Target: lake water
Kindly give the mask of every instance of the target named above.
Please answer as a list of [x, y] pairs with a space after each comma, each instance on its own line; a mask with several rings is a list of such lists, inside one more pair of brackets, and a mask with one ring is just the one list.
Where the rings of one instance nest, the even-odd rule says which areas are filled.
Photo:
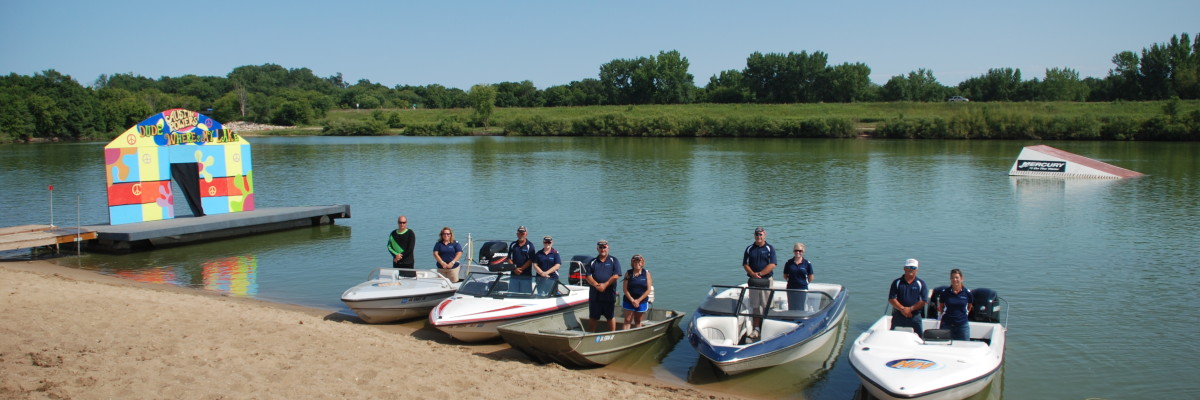
[[[142, 281], [154, 281], [350, 313], [339, 301], [340, 292], [363, 280], [370, 269], [390, 265], [384, 244], [398, 214], [406, 214], [418, 237], [417, 265], [430, 266], [435, 231], [453, 226], [459, 239], [513, 239], [517, 225], [528, 226], [531, 239], [551, 234], [563, 255], [593, 254], [595, 240], [607, 239], [624, 265], [635, 252], [644, 255], [655, 279], [657, 307], [693, 312], [709, 285], [745, 282], [739, 261], [756, 225], [766, 227], [769, 242], [787, 251], [797, 241], [806, 243], [817, 281], [844, 284], [851, 293], [844, 342], [850, 342], [883, 313], [888, 283], [899, 275], [905, 258], [921, 259], [920, 276], [933, 286], [947, 284], [951, 267], [964, 270], [966, 286], [995, 288], [1012, 306], [1004, 376], [986, 397], [1033, 398], [1197, 398], [1200, 394], [1196, 363], [1200, 346], [1193, 336], [1200, 321], [1200, 309], [1189, 301], [1197, 295], [1200, 234], [1200, 143], [1185, 143], [644, 138], [580, 138], [252, 137], [257, 207], [350, 204], [352, 217], [331, 225], [121, 256], [93, 254], [55, 259], [59, 263]], [[0, 145], [0, 204], [5, 226], [50, 223], [50, 185], [54, 185], [54, 222], [61, 226], [106, 223], [102, 143]], [[859, 384], [847, 360], [848, 346], [835, 346], [795, 364], [725, 379], [714, 375], [684, 340], [613, 366], [667, 381], [758, 397], [841, 399], [853, 397]], [[1006, 173], [1023, 146], [1042, 143], [1149, 175], [1129, 180], [1063, 180], [1008, 177]], [[176, 215], [191, 214], [182, 200]]]

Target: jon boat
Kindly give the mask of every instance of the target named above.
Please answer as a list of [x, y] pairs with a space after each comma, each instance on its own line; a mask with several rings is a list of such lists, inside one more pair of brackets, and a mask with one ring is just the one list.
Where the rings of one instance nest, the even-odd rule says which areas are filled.
[[[709, 360], [723, 372], [731, 375], [755, 369], [770, 367], [799, 359], [811, 353], [836, 337], [835, 332], [845, 317], [848, 293], [842, 285], [825, 283], [812, 283], [807, 290], [786, 289], [786, 282], [777, 282], [770, 288], [750, 288], [746, 285], [732, 286], [714, 285], [695, 313], [687, 333], [688, 341], [702, 357]], [[769, 304], [763, 311], [751, 310], [748, 296], [769, 293]], [[805, 307], [788, 307], [789, 294], [806, 296]], [[755, 316], [763, 318], [758, 340], [750, 338]]]
[[[873, 396], [880, 399], [962, 399], [976, 394], [991, 384], [1003, 365], [1007, 315], [1007, 303], [993, 291], [985, 288], [979, 288], [972, 291], [975, 298], [972, 312], [969, 316], [970, 341], [950, 340], [949, 330], [925, 329], [923, 341], [911, 328], [889, 329], [891, 321], [890, 310], [854, 341], [850, 353], [850, 361], [864, 388]], [[938, 319], [924, 318], [923, 327], [938, 327]], [[1003, 309], [1006, 323], [1001, 323], [999, 316]], [[935, 304], [929, 307], [936, 311]]]
[[[472, 272], [454, 294], [440, 303], [429, 312], [429, 320], [434, 327], [461, 341], [474, 342], [497, 338], [500, 336], [497, 328], [501, 325], [528, 319], [551, 313], [578, 308], [586, 308], [588, 299], [588, 288], [584, 286], [565, 285], [554, 279], [531, 276], [514, 276], [501, 272]], [[546, 290], [535, 290], [535, 288], [549, 288]]]
[[[366, 281], [350, 288], [342, 294], [341, 299], [359, 318], [368, 323], [386, 323], [427, 316], [432, 308], [451, 295], [459, 288], [460, 283], [453, 283], [433, 270], [419, 269], [415, 271], [415, 276], [401, 276], [398, 268], [380, 268], [370, 272]], [[472, 272], [489, 270], [486, 265], [493, 259], [502, 260], [505, 255], [506, 243], [502, 241], [486, 241], [481, 248], [481, 255], [479, 263], [472, 263], [469, 256], [465, 267], [460, 268]], [[472, 246], [469, 239], [468, 247]]]
[[[588, 317], [587, 307], [557, 312], [522, 321], [505, 324], [498, 327], [499, 333], [509, 344], [540, 362], [556, 362], [565, 366], [584, 367], [603, 366], [613, 362], [635, 349], [659, 339], [673, 329], [678, 329], [679, 322], [685, 313], [670, 310], [650, 309], [646, 314], [641, 327], [611, 332], [586, 333], [584, 322]], [[618, 319], [618, 326], [624, 322]]]

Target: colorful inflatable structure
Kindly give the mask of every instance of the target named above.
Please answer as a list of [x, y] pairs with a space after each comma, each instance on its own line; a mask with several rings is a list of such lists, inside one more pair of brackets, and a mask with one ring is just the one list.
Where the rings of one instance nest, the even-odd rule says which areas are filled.
[[174, 195], [170, 181], [176, 181], [195, 216], [255, 210], [250, 144], [238, 135], [210, 117], [186, 109], [171, 109], [152, 116], [130, 128], [105, 146], [105, 157], [109, 214], [109, 222], [113, 225], [174, 218]]

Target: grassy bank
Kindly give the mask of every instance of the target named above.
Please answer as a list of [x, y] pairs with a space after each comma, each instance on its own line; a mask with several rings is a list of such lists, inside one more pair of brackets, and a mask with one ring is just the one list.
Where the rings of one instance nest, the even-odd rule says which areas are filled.
[[259, 133], [266, 135], [471, 135], [490, 134], [544, 136], [721, 136], [790, 137], [854, 137], [862, 135], [893, 138], [1138, 140], [1200, 140], [1200, 101], [1174, 101], [1090, 103], [1063, 102], [981, 103], [852, 103], [763, 105], [755, 104], [721, 104], [508, 108], [495, 109], [488, 127], [467, 126], [475, 118], [471, 109], [422, 109], [346, 110], [332, 111], [322, 123], [324, 130], [284, 130]]

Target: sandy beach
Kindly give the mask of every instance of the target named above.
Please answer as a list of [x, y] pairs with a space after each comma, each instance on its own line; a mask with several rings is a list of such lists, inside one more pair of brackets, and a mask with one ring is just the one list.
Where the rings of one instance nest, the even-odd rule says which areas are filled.
[[540, 398], [559, 399], [696, 398], [723, 399], [733, 396], [668, 385], [654, 379], [618, 375], [599, 370], [570, 370], [554, 364], [537, 365], [505, 345], [469, 346], [417, 337], [413, 329], [395, 325], [373, 326], [331, 316], [329, 311], [227, 296], [185, 288], [135, 282], [40, 261], [0, 261], [0, 398], [33, 399], [166, 398], [200, 399], [249, 398], [420, 398], [453, 399]]

